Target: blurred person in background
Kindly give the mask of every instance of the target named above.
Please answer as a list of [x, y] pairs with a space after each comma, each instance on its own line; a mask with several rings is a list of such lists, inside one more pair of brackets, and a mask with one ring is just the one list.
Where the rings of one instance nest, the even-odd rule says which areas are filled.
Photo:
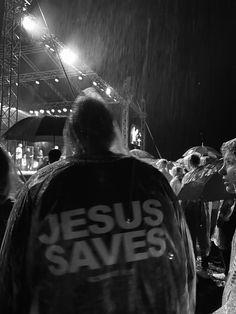
[[25, 170], [32, 170], [33, 162], [33, 155], [32, 151], [30, 147], [26, 147], [26, 149], [24, 155], [26, 165]]
[[62, 153], [59, 148], [55, 148], [51, 149], [48, 153], [48, 155], [44, 157], [44, 159], [39, 166], [37, 170], [39, 170], [50, 164], [55, 162], [59, 160], [60, 160]]
[[29, 180], [14, 207], [9, 221], [0, 255], [0, 312], [6, 314], [10, 313], [67, 314], [87, 313], [140, 314], [160, 313], [165, 314], [195, 314], [195, 264], [191, 240], [183, 213], [173, 192], [167, 181], [159, 171], [150, 165], [123, 153], [123, 149], [119, 152], [120, 140], [116, 138], [116, 127], [112, 114], [103, 102], [89, 97], [79, 97], [75, 102], [65, 130], [66, 158], [42, 168]]
[[170, 180], [170, 185], [172, 188], [175, 194], [178, 195], [182, 187], [182, 181], [184, 174], [184, 169], [182, 167], [178, 166], [174, 166], [171, 171], [173, 177], [171, 181]]
[[16, 161], [16, 165], [21, 171], [22, 167], [23, 151], [22, 145], [23, 144], [19, 143], [16, 148], [16, 152], [15, 157]]
[[36, 159], [37, 159], [39, 166], [43, 163], [44, 156], [43, 149], [42, 148], [38, 148]]
[[48, 154], [48, 160], [49, 164], [50, 164], [56, 161], [60, 160], [62, 154], [60, 150], [61, 149], [53, 148], [55, 149], [51, 149]]
[[[230, 264], [231, 246], [232, 241], [233, 237], [236, 227], [236, 212], [235, 207], [236, 205], [235, 200], [235, 196], [236, 195], [232, 194], [232, 198], [227, 199], [222, 201], [222, 205], [220, 206], [219, 213], [216, 224], [213, 236], [212, 234], [212, 239], [215, 245], [219, 248], [222, 261], [223, 261], [224, 271], [225, 276], [229, 275], [228, 274]], [[233, 194], [233, 188], [232, 191]]]
[[187, 171], [184, 176], [182, 182], [183, 186], [188, 180], [189, 176], [191, 176], [193, 171], [201, 166], [201, 161], [200, 154], [198, 153], [192, 153], [185, 162], [186, 164]]
[[[217, 314], [230, 314], [236, 313], [236, 234], [234, 231], [234, 234], [231, 245], [231, 250], [230, 265], [226, 283], [224, 290], [222, 301], [222, 307], [214, 313]], [[222, 167], [218, 172], [222, 175], [226, 190], [230, 193], [233, 193], [235, 196], [236, 190], [236, 138], [228, 141], [222, 144], [221, 151], [224, 159], [224, 163]], [[235, 210], [235, 205], [231, 204], [230, 209], [226, 212], [230, 215], [224, 215], [225, 217], [230, 219], [230, 216], [233, 216], [233, 213], [231, 209]]]
[[156, 165], [155, 165], [158, 170], [165, 176], [169, 183], [172, 179], [172, 176], [169, 171], [169, 169], [168, 160], [163, 158], [161, 159], [159, 159], [156, 163]]

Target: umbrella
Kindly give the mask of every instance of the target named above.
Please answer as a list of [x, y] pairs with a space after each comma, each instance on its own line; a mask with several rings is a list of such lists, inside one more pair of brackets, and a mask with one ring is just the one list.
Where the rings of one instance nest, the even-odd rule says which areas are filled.
[[181, 200], [196, 200], [201, 199], [205, 201], [213, 201], [226, 199], [232, 197], [232, 194], [228, 193], [225, 188], [222, 177], [217, 171], [222, 167], [223, 161], [222, 159], [198, 168], [193, 171], [179, 193], [178, 198]]
[[40, 117], [34, 116], [27, 117], [17, 122], [4, 133], [2, 137], [7, 140], [19, 140], [33, 142], [48, 141], [55, 140], [55, 136], [63, 136], [63, 129], [65, 124], [66, 118], [65, 116], [49, 116], [45, 115]]
[[154, 156], [153, 156], [149, 153], [143, 150], [139, 149], [132, 149], [131, 151], [130, 149], [130, 154], [135, 157], [137, 157], [141, 159], [154, 159]]
[[206, 146], [202, 145], [200, 146], [196, 146], [189, 149], [183, 154], [183, 158], [184, 157], [191, 155], [193, 153], [198, 153], [202, 155], [203, 156], [208, 156], [217, 158], [222, 156], [221, 155], [216, 149], [215, 149], [209, 146]]

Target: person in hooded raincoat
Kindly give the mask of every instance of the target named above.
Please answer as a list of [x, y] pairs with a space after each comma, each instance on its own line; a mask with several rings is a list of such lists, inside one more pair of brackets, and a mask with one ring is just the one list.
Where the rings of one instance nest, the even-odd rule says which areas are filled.
[[0, 254], [0, 312], [5, 314], [28, 313], [48, 314], [53, 313], [62, 314], [91, 313], [130, 313], [193, 314], [195, 310], [195, 262], [191, 240], [182, 211], [174, 194], [165, 177], [155, 168], [127, 154], [117, 152], [119, 145], [114, 147], [118, 132], [111, 114], [103, 102], [89, 97], [79, 97], [75, 102], [72, 114], [67, 122], [65, 134], [66, 152], [72, 155], [39, 170], [26, 184], [12, 211]]
[[[222, 307], [213, 313], [216, 314], [232, 314], [236, 313], [236, 253], [236, 230], [232, 239], [231, 250], [230, 265], [226, 283], [224, 289], [222, 300]], [[236, 191], [236, 137], [222, 144], [221, 150], [224, 160], [223, 166], [219, 171], [223, 178], [224, 183], [227, 191], [235, 195]], [[235, 211], [235, 205], [234, 208]]]

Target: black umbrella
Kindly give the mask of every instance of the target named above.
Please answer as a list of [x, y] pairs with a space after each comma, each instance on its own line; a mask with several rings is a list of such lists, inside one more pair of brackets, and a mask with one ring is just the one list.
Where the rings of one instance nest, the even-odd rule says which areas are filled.
[[201, 199], [205, 201], [213, 201], [226, 199], [232, 197], [232, 194], [228, 193], [225, 188], [222, 178], [218, 171], [222, 166], [224, 160], [218, 160], [214, 162], [198, 168], [193, 171], [179, 193], [178, 198], [181, 200], [197, 200]]
[[31, 116], [23, 119], [17, 122], [2, 135], [3, 138], [7, 140], [19, 140], [32, 142], [49, 141], [55, 140], [55, 137], [63, 135], [63, 129], [65, 124], [66, 118], [65, 116], [45, 116], [40, 116], [42, 117], [35, 116]]

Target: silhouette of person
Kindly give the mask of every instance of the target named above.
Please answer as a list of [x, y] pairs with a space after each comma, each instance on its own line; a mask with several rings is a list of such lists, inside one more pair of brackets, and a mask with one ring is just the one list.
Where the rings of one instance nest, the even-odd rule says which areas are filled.
[[22, 164], [23, 152], [22, 145], [20, 142], [16, 148], [16, 156], [15, 154], [16, 162], [16, 166], [20, 169], [22, 168]]
[[54, 149], [56, 148], [52, 149], [51, 149], [48, 154], [48, 159], [49, 163], [52, 163], [59, 160], [61, 156], [62, 153], [61, 152], [59, 149]]

